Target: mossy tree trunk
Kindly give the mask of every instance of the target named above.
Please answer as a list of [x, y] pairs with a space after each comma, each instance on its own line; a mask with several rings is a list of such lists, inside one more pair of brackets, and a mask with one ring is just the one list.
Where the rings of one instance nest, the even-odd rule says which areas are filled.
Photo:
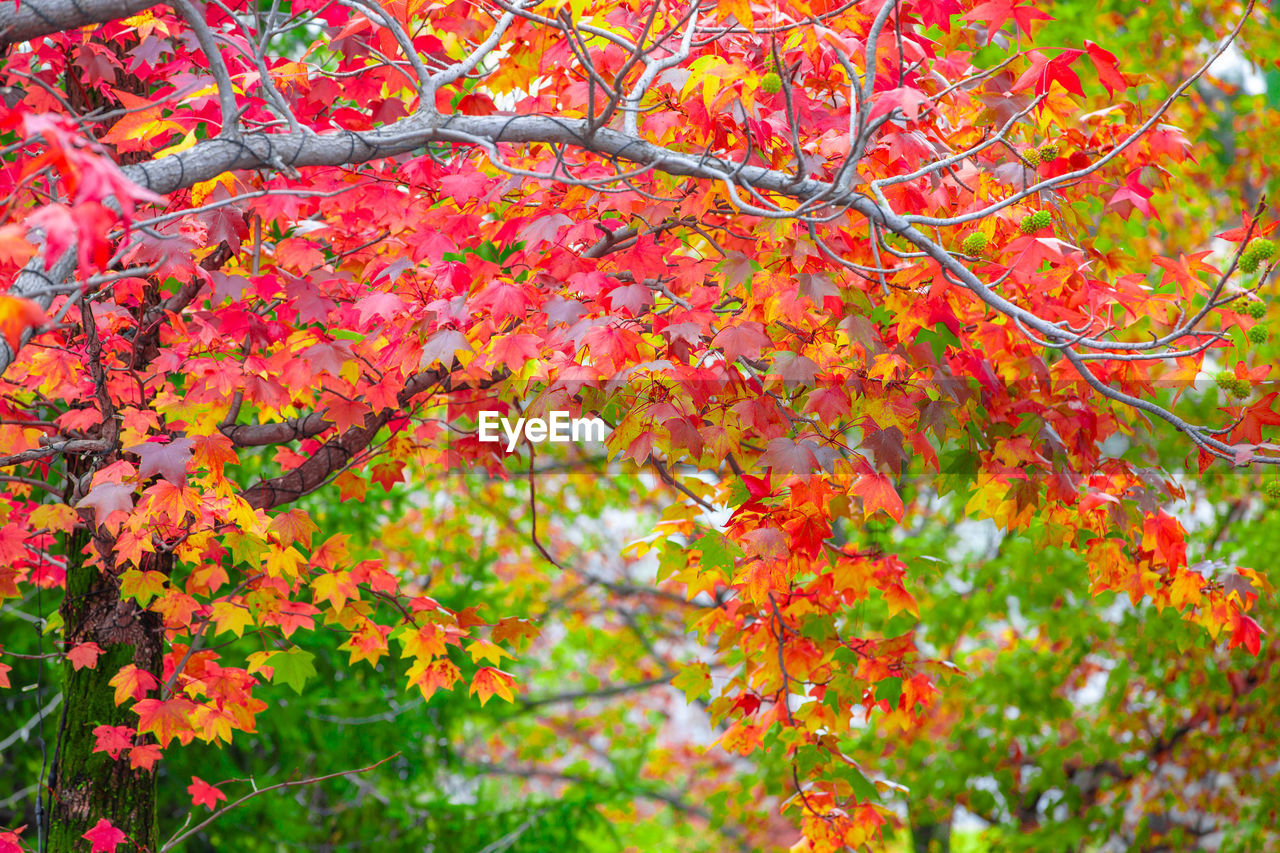
[[[91, 845], [82, 835], [104, 818], [126, 834], [129, 850], [158, 851], [154, 770], [132, 769], [126, 754], [114, 760], [104, 752], [94, 752], [97, 725], [136, 727], [137, 719], [128, 702], [117, 707], [109, 680], [124, 666], [131, 663], [160, 679], [164, 633], [160, 615], [141, 609], [133, 600], [121, 601], [119, 582], [110, 564], [112, 542], [79, 530], [68, 541], [66, 593], [61, 610], [68, 649], [82, 642], [95, 642], [102, 650], [95, 667], [75, 670], [68, 660], [63, 662], [63, 711], [50, 778], [51, 797], [48, 852], [88, 851]], [[167, 555], [148, 555], [150, 564], [142, 568], [170, 573], [172, 559]]]

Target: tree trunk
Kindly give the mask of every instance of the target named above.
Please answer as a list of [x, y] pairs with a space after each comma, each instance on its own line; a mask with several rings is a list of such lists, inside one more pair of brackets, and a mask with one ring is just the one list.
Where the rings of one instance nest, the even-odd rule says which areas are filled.
[[908, 808], [908, 812], [911, 817], [911, 847], [914, 853], [951, 853], [951, 813], [939, 813], [931, 809], [917, 808]]
[[944, 819], [912, 820], [911, 830], [914, 853], [950, 853], [951, 821], [950, 816]]
[[[91, 540], [98, 554], [111, 555], [110, 540], [92, 540], [88, 532], [79, 530], [70, 539], [67, 554], [66, 596], [61, 608], [67, 649], [84, 642], [95, 642], [102, 650], [95, 667], [75, 670], [69, 661], [63, 661], [63, 709], [50, 781], [52, 795], [48, 850], [52, 853], [89, 850], [91, 844], [81, 836], [103, 818], [128, 835], [126, 843], [130, 850], [157, 851], [155, 771], [131, 769], [127, 754], [113, 760], [104, 752], [94, 752], [97, 725], [136, 727], [137, 718], [127, 704], [118, 707], [114, 702], [114, 688], [108, 683], [123, 666], [131, 663], [160, 679], [164, 632], [160, 616], [139, 607], [134, 601], [121, 601], [118, 580], [102, 559], [92, 559], [84, 553]], [[151, 555], [146, 569], [168, 572], [172, 559], [167, 555]]]

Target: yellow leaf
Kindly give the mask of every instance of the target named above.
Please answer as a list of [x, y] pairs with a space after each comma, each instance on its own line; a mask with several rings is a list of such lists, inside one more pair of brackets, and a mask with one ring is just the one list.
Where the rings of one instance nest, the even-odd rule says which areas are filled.
[[41, 505], [29, 515], [29, 525], [32, 530], [47, 529], [51, 531], [66, 532], [70, 531], [79, 518], [75, 509], [62, 503]]
[[482, 660], [487, 660], [496, 665], [501, 664], [503, 657], [513, 657], [509, 652], [492, 642], [479, 638], [468, 645], [467, 650], [473, 661], [477, 663]]

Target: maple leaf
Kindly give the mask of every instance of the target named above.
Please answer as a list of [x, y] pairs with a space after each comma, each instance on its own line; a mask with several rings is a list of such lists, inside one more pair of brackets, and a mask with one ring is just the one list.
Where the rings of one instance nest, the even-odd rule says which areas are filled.
[[196, 736], [189, 720], [196, 706], [190, 701], [182, 697], [175, 697], [166, 700], [152, 699], [141, 699], [134, 704], [133, 711], [139, 715], [138, 733], [153, 733], [162, 747], [166, 747], [175, 737], [185, 746]]
[[316, 674], [314, 663], [314, 655], [304, 650], [295, 647], [275, 654], [271, 657], [273, 673], [270, 680], [274, 683], [285, 683], [300, 695], [307, 680]]
[[357, 598], [359, 594], [356, 585], [351, 579], [350, 574], [345, 571], [338, 570], [319, 574], [312, 581], [312, 587], [315, 601], [328, 600], [336, 613], [340, 613], [347, 601]]
[[923, 91], [910, 87], [898, 87], [880, 94], [877, 98], [869, 116], [870, 120], [896, 110], [900, 111], [906, 120], [913, 121], [918, 118], [921, 106], [930, 104], [930, 99]]
[[115, 853], [118, 847], [127, 837], [125, 833], [111, 824], [108, 820], [104, 818], [99, 820], [92, 828], [84, 833], [81, 837], [87, 840], [91, 843], [90, 853]]
[[520, 371], [527, 360], [537, 358], [539, 351], [539, 339], [533, 334], [513, 334], [505, 336], [491, 344], [490, 353], [495, 363], [503, 365], [510, 371], [515, 373]]
[[514, 702], [512, 687], [515, 682], [514, 676], [501, 670], [491, 667], [481, 667], [472, 679], [469, 695], [478, 695], [482, 708], [492, 696], [496, 695], [509, 702]]
[[1098, 74], [1100, 82], [1107, 90], [1109, 95], [1114, 96], [1116, 91], [1123, 90], [1128, 87], [1128, 83], [1118, 69], [1118, 61], [1115, 55], [1091, 41], [1085, 41], [1086, 51]]
[[130, 765], [131, 769], [140, 769], [151, 772], [156, 762], [162, 757], [161, 747], [155, 744], [144, 744], [132, 747], [129, 752]]
[[319, 531], [318, 527], [305, 510], [295, 508], [275, 516], [268, 527], [279, 539], [281, 545], [287, 546], [299, 543], [310, 549], [313, 534]]
[[811, 472], [820, 467], [812, 442], [806, 441], [797, 442], [785, 437], [771, 439], [766, 450], [760, 459], [760, 465], [771, 468], [779, 472], [790, 472], [802, 478], [807, 478]]
[[428, 368], [436, 364], [446, 368], [451, 367], [459, 353], [471, 352], [472, 349], [465, 335], [455, 329], [443, 329], [436, 332], [424, 343], [419, 367], [423, 369]]
[[904, 505], [893, 484], [887, 476], [871, 473], [858, 477], [851, 489], [851, 493], [862, 498], [864, 516], [869, 517], [878, 511], [883, 511], [896, 521], [900, 521], [904, 512]]
[[1085, 96], [1079, 78], [1071, 68], [1071, 64], [1082, 55], [1083, 50], [1064, 50], [1054, 57], [1050, 58], [1036, 51], [1031, 51], [1032, 66], [1012, 85], [1012, 91], [1022, 91], [1034, 82], [1036, 95], [1044, 95], [1053, 83], [1057, 83], [1069, 92], [1080, 97]]
[[30, 526], [35, 529], [47, 529], [60, 532], [69, 532], [79, 520], [76, 510], [62, 503], [42, 504], [30, 513], [29, 520]]
[[1228, 647], [1233, 649], [1240, 646], [1244, 646], [1248, 652], [1256, 657], [1260, 652], [1263, 632], [1257, 622], [1247, 615], [1237, 612], [1234, 616], [1233, 630]]
[[461, 679], [461, 674], [457, 667], [447, 659], [443, 658], [431, 661], [420, 659], [408, 670], [408, 683], [413, 686], [417, 686], [425, 699], [429, 699], [437, 690], [451, 690], [456, 683]]
[[1157, 216], [1149, 201], [1154, 194], [1153, 190], [1141, 184], [1140, 177], [1142, 169], [1131, 171], [1126, 180], [1124, 186], [1114, 192], [1106, 204], [1108, 208], [1117, 212], [1123, 219], [1128, 219], [1135, 208], [1148, 218]]
[[678, 666], [678, 672], [671, 680], [671, 684], [683, 692], [688, 702], [692, 703], [697, 699], [708, 694], [712, 685], [712, 681], [709, 667], [704, 662], [694, 662], [689, 664]]
[[494, 641], [512, 644], [519, 648], [540, 635], [540, 630], [532, 621], [515, 617], [504, 617], [495, 624], [491, 631], [491, 636]]
[[512, 657], [512, 655], [504, 649], [488, 640], [478, 639], [468, 644], [467, 650], [473, 661], [478, 663], [482, 659], [487, 660], [496, 665], [500, 665], [503, 657]]
[[117, 759], [123, 751], [133, 746], [134, 730], [126, 726], [99, 725], [92, 730], [96, 740], [93, 752], [106, 752], [111, 759]]
[[724, 328], [713, 338], [712, 345], [723, 350], [726, 360], [734, 361], [740, 358], [755, 359], [759, 358], [763, 347], [772, 343], [762, 324], [751, 322], [742, 322]]
[[103, 651], [95, 642], [84, 642], [77, 644], [67, 652], [67, 658], [72, 664], [74, 671], [86, 668], [92, 669], [96, 667], [97, 658]]
[[197, 776], [192, 776], [192, 781], [186, 790], [191, 796], [193, 806], [205, 806], [211, 811], [215, 810], [219, 801], [225, 801], [228, 796], [215, 786], [205, 782]]
[[986, 44], [990, 44], [1009, 18], [1013, 18], [1017, 27], [1025, 34], [1030, 35], [1032, 23], [1036, 20], [1052, 20], [1051, 16], [1030, 5], [1014, 5], [1018, 0], [990, 0], [971, 9], [965, 16], [966, 20], [987, 22], [988, 27]]
[[20, 840], [20, 836], [27, 826], [24, 824], [12, 830], [4, 830], [0, 831], [0, 853], [25, 853], [26, 848], [22, 844]]
[[163, 573], [152, 570], [143, 571], [136, 569], [128, 569], [120, 575], [120, 591], [123, 598], [136, 600], [141, 606], [146, 606], [155, 598], [163, 594], [167, 586], [168, 578]]
[[12, 349], [16, 351], [20, 344], [22, 334], [30, 329], [42, 326], [47, 322], [47, 316], [39, 304], [29, 299], [7, 295], [0, 295], [0, 334]]
[[127, 699], [132, 698], [136, 700], [142, 699], [148, 692], [157, 688], [159, 683], [155, 676], [133, 664], [126, 664], [120, 671], [109, 680], [108, 684], [115, 688], [114, 701], [117, 706], [123, 704]]

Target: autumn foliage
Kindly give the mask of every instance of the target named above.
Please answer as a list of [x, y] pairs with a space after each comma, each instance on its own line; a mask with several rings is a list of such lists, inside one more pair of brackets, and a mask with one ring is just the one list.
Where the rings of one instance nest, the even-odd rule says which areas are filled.
[[[1054, 5], [961, 0], [437, 2], [137, 2], [0, 3], [0, 181], [6, 201], [0, 226], [0, 597], [50, 620], [37, 656], [66, 697], [49, 779], [33, 779], [51, 849], [157, 849], [156, 770], [177, 752], [236, 744], [317, 683], [316, 656], [331, 637], [346, 667], [442, 708], [539, 707], [548, 666], [619, 676], [667, 739], [645, 778], [689, 777], [690, 798], [650, 796], [747, 848], [859, 849], [899, 820], [894, 797], [912, 798], [903, 753], [958, 732], [962, 617], [943, 617], [925, 532], [977, 520], [1070, 566], [1071, 607], [1093, 614], [1101, 599], [1192, 626], [1212, 653], [1265, 654], [1266, 574], [1193, 538], [1185, 508], [1219, 470], [1260, 471], [1280, 461], [1280, 409], [1263, 332], [1274, 257], [1256, 248], [1275, 228], [1264, 202], [1236, 197], [1229, 165], [1214, 173], [1193, 143], [1201, 102], [1183, 103], [1213, 60], [1254, 25], [1253, 4], [1214, 3], [1213, 30], [1153, 68], [1095, 33], [1061, 45]], [[481, 411], [517, 417], [563, 411], [609, 423], [605, 448], [527, 444], [511, 455], [476, 434]], [[249, 789], [192, 775], [179, 843]], [[535, 747], [493, 739], [487, 761], [508, 771], [537, 762]], [[468, 559], [494, 567], [486, 586], [451, 586]], [[605, 677], [577, 696], [612, 722]], [[13, 826], [0, 850], [35, 848], [36, 829]], [[547, 718], [566, 744], [592, 724]], [[681, 734], [680, 714], [697, 714], [708, 736]], [[630, 520], [625, 543], [603, 534], [619, 513]], [[737, 804], [719, 811], [695, 805], [719, 795]], [[1231, 500], [1258, 501], [1257, 477]], [[566, 746], [553, 771], [572, 782]]]

